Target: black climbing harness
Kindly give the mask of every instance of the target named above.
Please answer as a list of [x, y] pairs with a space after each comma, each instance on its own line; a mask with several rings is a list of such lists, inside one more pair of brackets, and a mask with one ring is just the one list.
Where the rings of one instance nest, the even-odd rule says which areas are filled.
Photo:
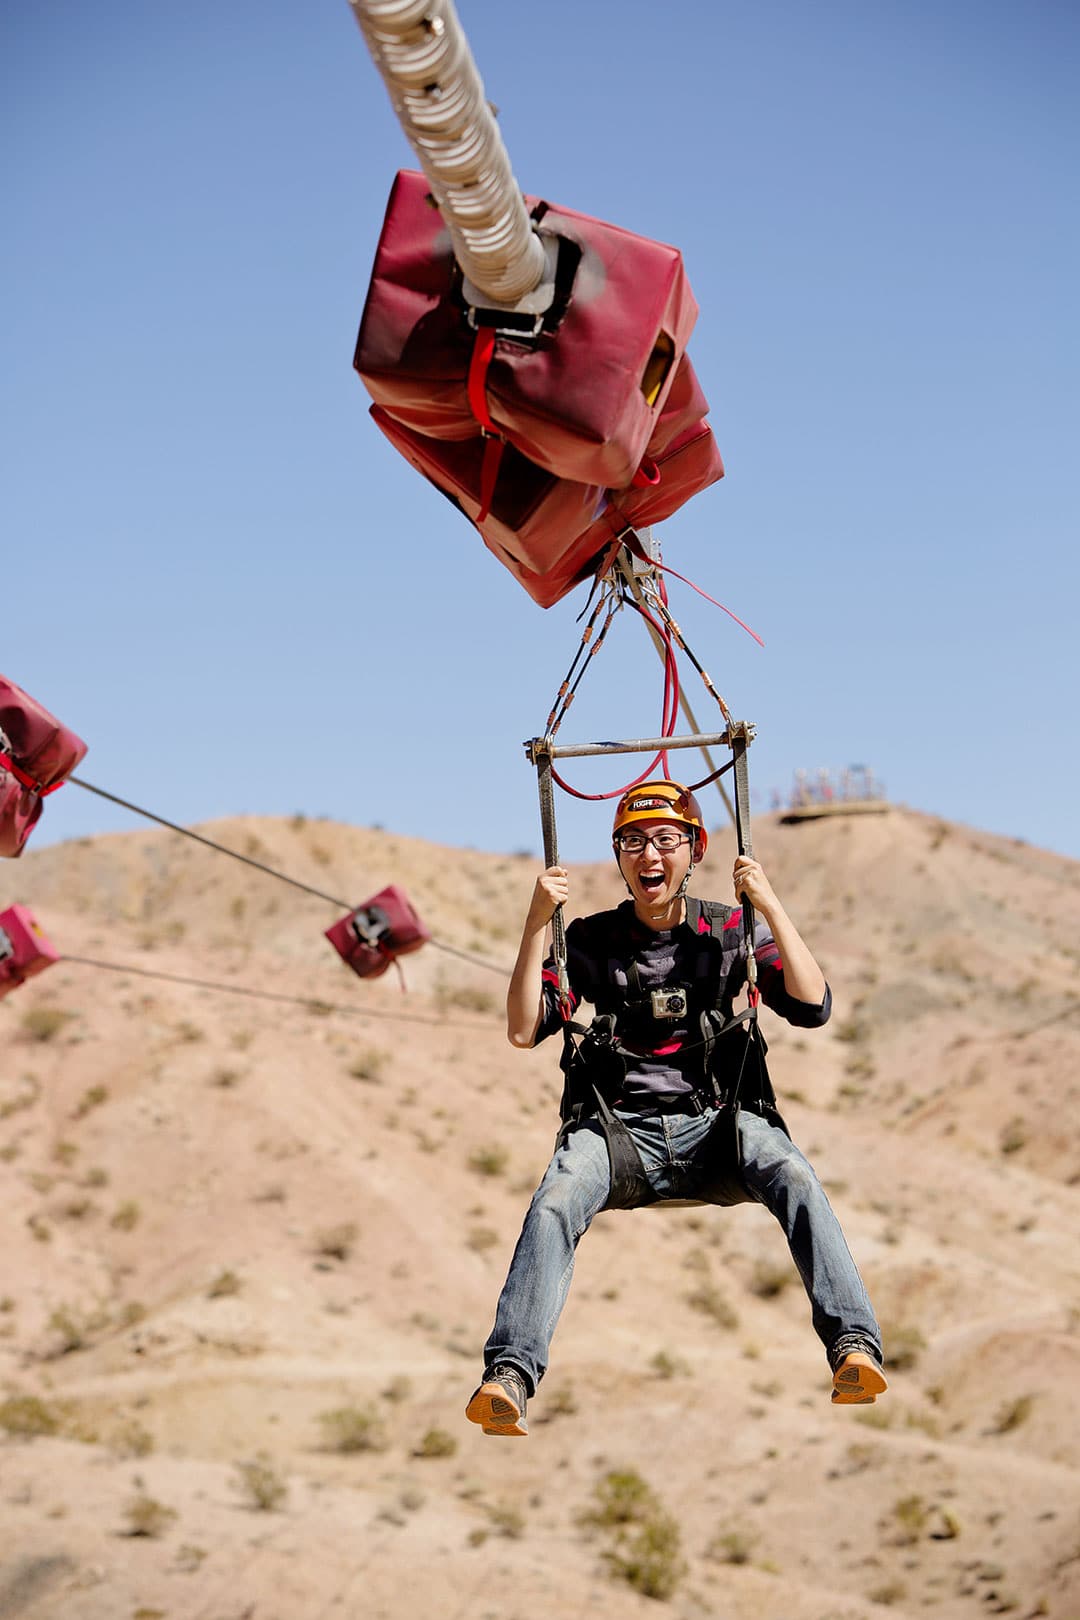
[[[693, 1201], [727, 1205], [754, 1200], [743, 1179], [738, 1114], [744, 1105], [785, 1129], [768, 1076], [765, 1041], [758, 1023], [759, 994], [754, 946], [755, 917], [752, 905], [744, 897], [741, 910], [748, 1007], [733, 1016], [726, 984], [718, 981], [709, 1006], [700, 1014], [701, 1040], [679, 1050], [701, 1049], [702, 1082], [690, 1096], [672, 1102], [681, 1110], [700, 1113], [713, 1108], [717, 1115], [698, 1152], [701, 1174]], [[568, 975], [565, 923], [559, 906], [551, 920], [557, 999], [563, 1022], [563, 1092], [558, 1146], [583, 1122], [595, 1120], [604, 1133], [610, 1161], [611, 1185], [605, 1208], [637, 1208], [661, 1201], [651, 1186], [629, 1129], [617, 1110], [627, 1069], [612, 1012], [600, 1011], [588, 1026], [574, 1022]], [[546, 868], [559, 863], [552, 780], [554, 759], [585, 754], [652, 752], [658, 743], [665, 748], [729, 746], [734, 780], [734, 817], [739, 853], [752, 856], [746, 753], [754, 728], [730, 720], [724, 733], [557, 747], [551, 734], [525, 744], [528, 756], [536, 768]], [[687, 897], [687, 919], [693, 931], [712, 934], [713, 920], [731, 918], [732, 908]], [[633, 963], [628, 973], [632, 994], [640, 990], [640, 978], [634, 984]]]
[[[658, 1101], [657, 1110], [699, 1114], [715, 1110], [714, 1120], [696, 1153], [698, 1169], [693, 1201], [727, 1205], [753, 1200], [742, 1177], [738, 1122], [741, 1108], [750, 1108], [787, 1131], [777, 1107], [766, 1064], [767, 1046], [759, 1025], [755, 1004], [734, 1015], [723, 1006], [731, 997], [724, 983], [716, 982], [711, 1005], [699, 1014], [700, 1040], [680, 1047], [680, 1058], [696, 1053], [701, 1069], [693, 1090]], [[611, 1185], [605, 1208], [635, 1208], [658, 1202], [625, 1119], [618, 1109], [627, 1069], [625, 1051], [616, 1032], [617, 1014], [602, 1011], [587, 1025], [565, 1018], [562, 1028], [564, 1081], [557, 1146], [564, 1145], [572, 1132], [587, 1120], [596, 1121], [604, 1135], [610, 1159]], [[732, 914], [731, 907], [687, 898], [687, 923], [697, 934], [700, 917], [725, 922]]]

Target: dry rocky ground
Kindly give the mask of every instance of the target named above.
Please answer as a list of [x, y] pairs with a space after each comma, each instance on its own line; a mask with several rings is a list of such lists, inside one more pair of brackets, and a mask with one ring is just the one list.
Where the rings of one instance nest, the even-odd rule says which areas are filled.
[[[265, 1000], [64, 962], [0, 1001], [0, 1177], [7, 1227], [0, 1272], [0, 1620], [610, 1620], [667, 1614], [685, 1620], [861, 1620], [883, 1615], [1080, 1617], [1080, 865], [1026, 846], [895, 808], [885, 816], [757, 828], [757, 849], [830, 975], [837, 1009], [826, 1031], [800, 1034], [766, 1014], [774, 1076], [790, 1126], [829, 1188], [885, 1326], [893, 1388], [874, 1409], [831, 1408], [826, 1368], [778, 1228], [755, 1207], [603, 1214], [587, 1239], [527, 1442], [487, 1440], [461, 1416], [524, 1206], [553, 1141], [557, 1055], [506, 1046], [498, 975], [432, 946], [405, 961], [409, 989], [354, 979], [321, 937], [335, 910], [162, 830], [36, 849], [0, 868], [0, 905], [26, 902], [65, 953], [298, 998]], [[364, 898], [390, 880], [402, 883], [439, 940], [508, 965], [536, 864], [321, 822], [251, 819], [215, 824], [213, 835], [330, 892]], [[574, 910], [620, 898], [612, 868], [574, 871]], [[725, 896], [731, 839], [718, 835], [697, 891]]]

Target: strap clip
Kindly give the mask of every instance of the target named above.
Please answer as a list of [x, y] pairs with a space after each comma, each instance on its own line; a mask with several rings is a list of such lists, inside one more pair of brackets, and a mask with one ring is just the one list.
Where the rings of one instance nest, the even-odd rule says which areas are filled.
[[470, 305], [466, 309], [466, 322], [472, 330], [493, 330], [496, 336], [519, 341], [538, 339], [543, 329], [544, 314], [491, 309]]

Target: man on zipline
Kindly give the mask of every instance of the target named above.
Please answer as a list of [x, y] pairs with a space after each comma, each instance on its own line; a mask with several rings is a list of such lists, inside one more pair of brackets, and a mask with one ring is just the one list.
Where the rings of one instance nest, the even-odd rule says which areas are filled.
[[[830, 1017], [832, 992], [758, 862], [740, 855], [734, 865], [735, 908], [687, 897], [688, 879], [708, 846], [701, 810], [691, 790], [660, 779], [631, 788], [618, 802], [613, 829], [614, 854], [630, 895], [616, 910], [574, 920], [566, 931], [566, 971], [572, 1008], [587, 1000], [599, 1014], [575, 1055], [568, 1035], [562, 1129], [553, 1158], [530, 1204], [485, 1349], [484, 1376], [465, 1411], [487, 1434], [526, 1435], [526, 1405], [546, 1371], [550, 1342], [570, 1285], [577, 1243], [599, 1210], [667, 1199], [762, 1202], [783, 1226], [832, 1370], [832, 1401], [867, 1405], [886, 1389], [879, 1329], [870, 1302], [833, 1210], [810, 1164], [790, 1139], [775, 1107], [755, 1025], [734, 1020], [733, 1002], [748, 980], [743, 899], [757, 912], [753, 948], [761, 997], [771, 1009], [799, 1028], [820, 1027]], [[552, 865], [536, 881], [507, 998], [508, 1037], [516, 1047], [530, 1048], [565, 1025], [554, 958], [543, 959], [547, 926], [569, 893], [567, 872]]]

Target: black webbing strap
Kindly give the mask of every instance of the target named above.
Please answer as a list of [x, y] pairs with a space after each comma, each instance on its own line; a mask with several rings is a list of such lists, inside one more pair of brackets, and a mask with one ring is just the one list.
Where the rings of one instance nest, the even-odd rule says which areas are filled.
[[656, 1202], [658, 1198], [649, 1181], [643, 1161], [631, 1134], [624, 1123], [612, 1110], [598, 1088], [594, 1086], [593, 1090], [597, 1105], [596, 1117], [604, 1134], [609, 1154], [610, 1186], [604, 1209], [635, 1208]]
[[[748, 740], [745, 725], [737, 726], [733, 724], [730, 728], [733, 758], [735, 813], [738, 853], [753, 859], [753, 852], [750, 825], [750, 799], [746, 753]], [[758, 993], [757, 984], [757, 967], [754, 948], [755, 915], [751, 902], [744, 897], [742, 905], [747, 948], [746, 966], [748, 991], [751, 1005], [756, 1007]]]
[[[541, 742], [535, 744], [533, 749], [536, 768], [544, 853], [545, 869], [558, 865], [558, 845], [552, 781], [552, 763], [550, 751]], [[561, 1015], [567, 1020], [570, 1012], [570, 996], [567, 969], [565, 922], [561, 904], [556, 908], [551, 921], [553, 953], [557, 977], [557, 990]]]

